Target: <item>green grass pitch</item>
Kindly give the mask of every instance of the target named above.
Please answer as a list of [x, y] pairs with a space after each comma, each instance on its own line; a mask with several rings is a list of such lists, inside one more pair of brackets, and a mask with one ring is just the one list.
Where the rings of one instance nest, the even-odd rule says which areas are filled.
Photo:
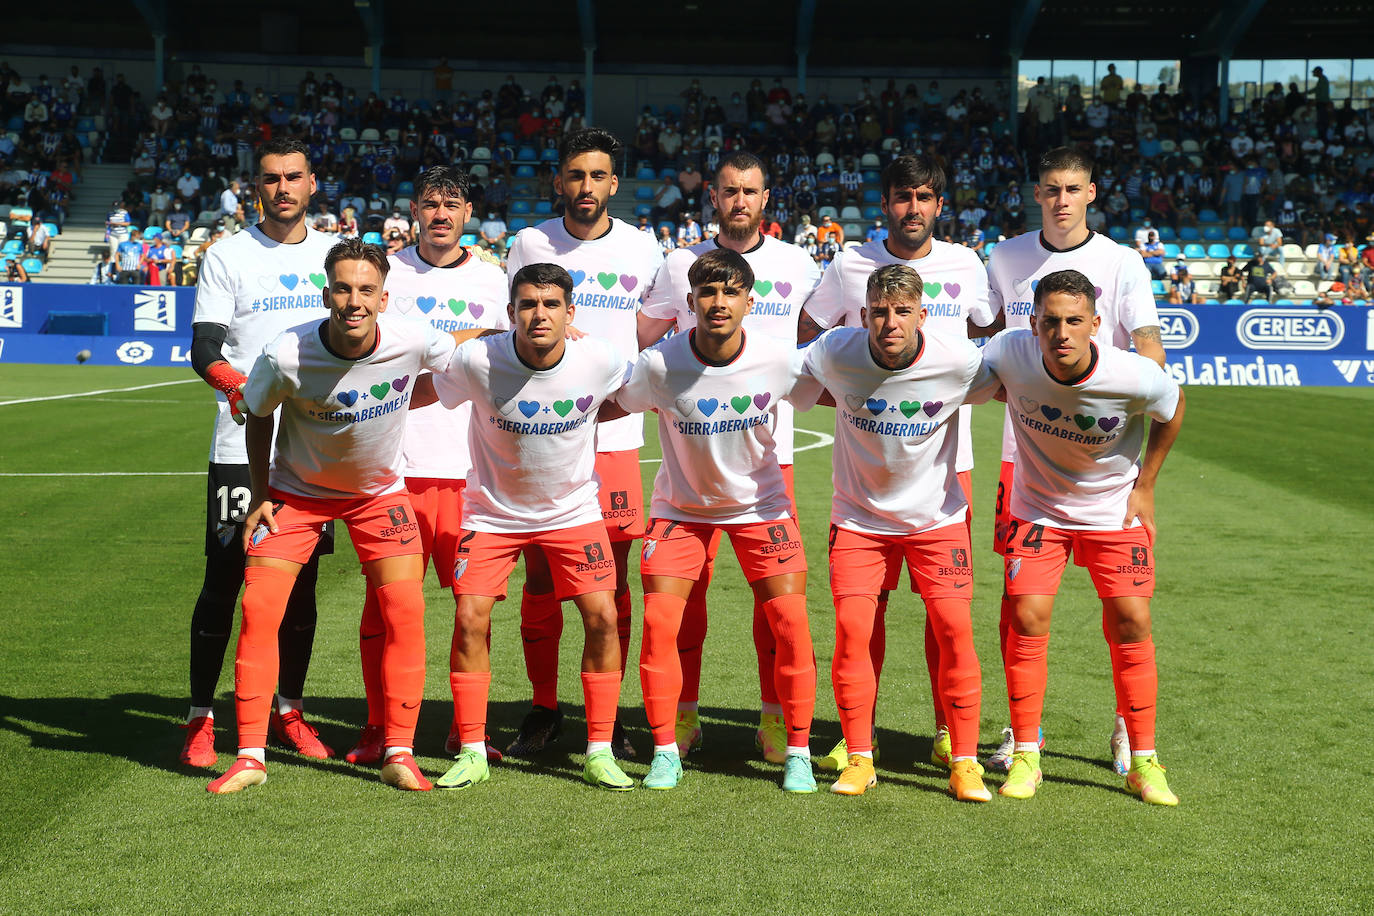
[[[1374, 840], [1371, 647], [1374, 390], [1189, 389], [1188, 419], [1159, 485], [1158, 591], [1154, 606], [1161, 684], [1159, 748], [1182, 806], [1155, 810], [1127, 794], [1106, 760], [1113, 699], [1098, 606], [1082, 569], [1066, 574], [1053, 629], [1044, 786], [1034, 801], [957, 805], [928, 759], [931, 719], [918, 598], [894, 597], [879, 712], [879, 786], [861, 798], [785, 796], [751, 745], [758, 701], [747, 592], [734, 562], [724, 553], [713, 592], [702, 697], [706, 744], [675, 793], [600, 793], [581, 784], [579, 630], [568, 612], [561, 677], [568, 724], [560, 749], [546, 761], [495, 766], [491, 781], [468, 793], [413, 795], [383, 788], [374, 771], [269, 752], [270, 782], [236, 797], [211, 798], [206, 775], [177, 764], [186, 699], [187, 628], [200, 577], [210, 392], [198, 382], [0, 406], [0, 893], [0, 912], [657, 912], [1293, 912], [1338, 913], [1374, 910], [1367, 851]], [[347, 748], [364, 714], [355, 638], [362, 582], [345, 539], [320, 571], [320, 623], [306, 706], [334, 748]], [[975, 634], [984, 672], [983, 753], [1008, 718], [995, 629], [1000, 569], [988, 546], [1001, 413], [995, 405], [975, 410]], [[796, 491], [811, 565], [810, 608], [820, 672], [813, 750], [823, 753], [840, 734], [828, 675], [834, 625], [824, 572], [830, 450], [816, 446], [796, 456]], [[0, 366], [0, 402], [187, 380], [179, 370]], [[429, 668], [418, 750], [423, 769], [437, 775], [451, 707], [445, 673], [453, 603], [431, 577], [426, 584]], [[528, 700], [513, 601], [494, 620], [492, 732], [508, 742]], [[650, 750], [633, 660], [621, 701], [641, 756]], [[220, 686], [220, 771], [230, 763], [232, 648]], [[800, 427], [830, 432], [832, 412], [799, 415]]]

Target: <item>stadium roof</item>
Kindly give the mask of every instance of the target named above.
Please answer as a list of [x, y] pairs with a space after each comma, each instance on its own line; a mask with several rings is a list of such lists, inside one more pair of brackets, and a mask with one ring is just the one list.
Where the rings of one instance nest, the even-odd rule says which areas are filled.
[[[585, 38], [596, 44], [596, 68], [611, 72], [682, 72], [715, 69], [753, 73], [786, 72], [796, 69], [798, 47], [806, 48], [809, 69], [901, 75], [941, 71], [1005, 71], [1013, 52], [1022, 59], [1182, 58], [1230, 52], [1231, 57], [1348, 57], [1364, 55], [1374, 0], [1023, 0], [1013, 3], [973, 0], [939, 4], [798, 0], [785, 4], [770, 0], [578, 0], [520, 5], [497, 1], [460, 4], [430, 0], [298, 0], [288, 7], [275, 0], [240, 0], [215, 17], [203, 5], [140, 0], [128, 4], [71, 0], [63, 5], [61, 33], [54, 33], [50, 12], [31, 4], [7, 13], [7, 51], [97, 49], [106, 54], [152, 52], [154, 23], [161, 23], [168, 53], [203, 59], [244, 54], [334, 62], [357, 61], [369, 40], [366, 18], [375, 14], [385, 33], [383, 58], [387, 66], [404, 66], [406, 59], [484, 62], [498, 68], [549, 69], [552, 63], [581, 65]], [[13, 43], [19, 35], [41, 37], [42, 41]]]

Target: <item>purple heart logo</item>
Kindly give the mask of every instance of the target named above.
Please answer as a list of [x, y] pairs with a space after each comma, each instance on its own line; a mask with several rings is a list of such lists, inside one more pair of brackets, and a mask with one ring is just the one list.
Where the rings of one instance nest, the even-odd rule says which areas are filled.
[[881, 414], [887, 407], [887, 403], [885, 399], [880, 399], [868, 398], [865, 405], [870, 412], [876, 416]]
[[753, 401], [756, 407], [761, 410], [764, 409], [769, 402], [771, 396], [769, 392], [753, 396]]
[[774, 283], [774, 288], [781, 296], [785, 298], [789, 296], [792, 289], [792, 285], [789, 282], [782, 281]]
[[697, 405], [704, 415], [711, 416], [716, 410], [719, 405], [719, 400], [712, 398], [698, 399]]
[[539, 411], [541, 405], [536, 401], [522, 401], [518, 402], [518, 407], [521, 413], [528, 418], [530, 418]]
[[1100, 299], [1103, 294], [1103, 289], [1099, 286], [1094, 286], [1095, 296], [1096, 299]]
[[1039, 408], [1041, 412], [1048, 420], [1052, 421], [1058, 419], [1063, 413], [1058, 409], [1047, 405], [1043, 405]]
[[1103, 430], [1105, 432], [1109, 432], [1117, 426], [1120, 422], [1120, 418], [1114, 417], [1106, 417], [1099, 420], [1099, 425]]
[[430, 296], [422, 296], [416, 298], [416, 305], [423, 313], [427, 314], [437, 306], [437, 298]]
[[347, 390], [349, 391], [340, 392], [336, 394], [337, 400], [346, 407], [352, 407], [357, 401], [359, 396], [357, 390]]
[[943, 401], [926, 401], [923, 405], [923, 410], [929, 417], [933, 417], [940, 411], [943, 406]]
[[398, 392], [403, 391], [410, 380], [410, 376], [408, 374], [392, 381], [392, 386], [394, 390]]
[[593, 396], [587, 395], [576, 399], [575, 403], [579, 411], [585, 412], [589, 409], [593, 402]]
[[623, 274], [619, 278], [621, 286], [628, 292], [633, 291], [638, 282], [637, 277]]
[[485, 311], [484, 306], [474, 303], [469, 303], [469, 307], [468, 309], [473, 318], [480, 318]]
[[948, 282], [943, 284], [944, 291], [950, 298], [957, 298], [961, 290], [961, 285], [958, 283], [950, 283]]
[[569, 272], [574, 286], [575, 287], [581, 285], [586, 278], [586, 273], [581, 270], [573, 270]]

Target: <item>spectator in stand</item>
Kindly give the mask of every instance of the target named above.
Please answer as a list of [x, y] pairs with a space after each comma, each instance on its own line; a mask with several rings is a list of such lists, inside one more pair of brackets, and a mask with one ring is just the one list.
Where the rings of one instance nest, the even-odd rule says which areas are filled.
[[1243, 268], [1246, 284], [1245, 289], [1242, 294], [1242, 301], [1247, 304], [1255, 296], [1262, 296], [1267, 303], [1273, 294], [1273, 282], [1276, 272], [1274, 267], [1267, 262], [1265, 255], [1261, 252], [1257, 252]]
[[873, 226], [868, 229], [865, 235], [865, 242], [884, 241], [888, 236], [888, 230], [884, 222], [881, 218], [875, 218]]
[[1361, 263], [1358, 250], [1351, 238], [1347, 235], [1340, 244], [1337, 254], [1337, 265], [1340, 278], [1343, 283], [1350, 285], [1361, 270]]
[[662, 184], [654, 196], [649, 219], [656, 224], [663, 221], [676, 222], [683, 208], [683, 195], [681, 189], [677, 186], [672, 177], [665, 177]]
[[693, 214], [689, 212], [683, 217], [683, 221], [677, 231], [677, 239], [678, 247], [691, 247], [702, 240], [702, 228], [696, 221]]
[[110, 285], [116, 282], [116, 268], [109, 251], [105, 250], [101, 252], [93, 270], [89, 285]]
[[1102, 77], [1099, 85], [1100, 97], [1104, 104], [1111, 107], [1115, 107], [1121, 105], [1124, 82], [1122, 77], [1117, 74], [1115, 63], [1108, 63], [1108, 73]]
[[154, 190], [149, 199], [149, 224], [161, 226], [165, 223], [167, 216], [171, 209], [174, 198], [172, 194], [168, 192], [165, 185], [159, 182], [155, 186]]
[[659, 226], [658, 244], [661, 250], [666, 254], [678, 248], [677, 241], [673, 234], [671, 227], [665, 223]]
[[480, 224], [478, 245], [492, 252], [499, 258], [504, 259], [508, 243], [508, 226], [495, 210], [488, 210], [487, 219]]
[[341, 238], [355, 238], [360, 236], [360, 228], [355, 207], [348, 205], [343, 208], [338, 225], [338, 233]]
[[844, 246], [845, 240], [843, 228], [827, 214], [821, 217], [820, 225], [816, 229], [816, 242], [824, 249], [829, 246], [834, 248], [830, 256]]
[[141, 231], [135, 228], [129, 231], [128, 237], [116, 245], [115, 256], [118, 267], [117, 283], [125, 285], [137, 285], [143, 283], [146, 264], [146, 258]]
[[1152, 235], [1158, 236], [1151, 219], [1148, 217], [1143, 220], [1141, 225], [1134, 231], [1134, 243], [1137, 250], [1143, 252], [1145, 246]]
[[174, 268], [176, 261], [175, 253], [158, 232], [153, 236], [145, 257], [148, 285], [156, 285], [177, 286]]
[[118, 246], [129, 239], [130, 235], [131, 221], [128, 211], [124, 208], [122, 200], [117, 199], [113, 202], [111, 211], [107, 214], [106, 227], [106, 238], [109, 249], [112, 256], [116, 254]]
[[816, 232], [814, 225], [812, 225], [810, 216], [806, 214], [802, 214], [796, 232], [794, 233], [793, 244], [800, 246], [804, 244], [807, 237], [809, 236], [814, 239]]
[[504, 217], [510, 194], [509, 188], [500, 174], [492, 176], [491, 182], [485, 193], [485, 202], [488, 208]]
[[245, 220], [244, 208], [238, 180], [232, 180], [229, 184], [221, 193], [219, 203], [219, 214], [221, 223], [231, 234], [237, 231], [240, 226]]
[[1163, 280], [1166, 276], [1166, 271], [1164, 266], [1165, 248], [1164, 244], [1159, 241], [1157, 232], [1149, 229], [1145, 243], [1139, 250], [1152, 279]]
[[29, 281], [29, 275], [23, 266], [21, 258], [10, 256], [6, 256], [4, 260], [5, 264], [5, 278], [4, 282], [11, 283], [25, 283]]
[[339, 234], [339, 218], [330, 210], [330, 206], [327, 200], [320, 200], [317, 206], [317, 211], [312, 222], [313, 228], [317, 231], [330, 234]]
[[1226, 263], [1219, 272], [1218, 299], [1223, 302], [1238, 298], [1241, 284], [1245, 278], [1244, 272], [1238, 264], [1236, 256], [1232, 254], [1227, 256]]
[[189, 231], [192, 220], [190, 215], [186, 210], [184, 202], [178, 197], [173, 200], [172, 207], [162, 224], [164, 233], [172, 243], [182, 244]]
[[1337, 256], [1338, 252], [1337, 237], [1333, 234], [1327, 232], [1317, 250], [1317, 265], [1316, 274], [1319, 281], [1333, 280], [1338, 276]]
[[763, 234], [781, 240], [783, 231], [782, 226], [777, 220], [766, 214], [764, 214], [761, 219], [759, 231]]
[[1271, 260], [1277, 257], [1280, 264], [1284, 264], [1286, 259], [1282, 249], [1284, 241], [1283, 235], [1276, 226], [1274, 221], [1270, 219], [1265, 221], [1261, 232], [1257, 239], [1258, 248], [1264, 254], [1266, 258]]
[[970, 229], [966, 228], [965, 234], [961, 243], [964, 246], [975, 252], [981, 259], [986, 260], [987, 256], [985, 250], [986, 235], [981, 228], [975, 226]]
[[404, 239], [409, 237], [411, 227], [410, 220], [404, 215], [399, 207], [393, 206], [390, 214], [383, 222], [383, 233], [388, 236], [393, 232], [398, 232]]
[[1202, 304], [1203, 299], [1197, 288], [1196, 282], [1192, 279], [1185, 261], [1181, 259], [1176, 262], [1171, 277], [1171, 285], [1168, 295], [1168, 301], [1172, 304]]

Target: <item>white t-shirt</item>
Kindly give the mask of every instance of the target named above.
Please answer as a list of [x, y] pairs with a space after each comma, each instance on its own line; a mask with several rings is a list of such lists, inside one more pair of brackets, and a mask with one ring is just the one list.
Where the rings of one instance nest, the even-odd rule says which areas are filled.
[[[802, 307], [821, 278], [819, 267], [803, 249], [765, 235], [757, 246], [742, 254], [755, 274], [754, 307], [742, 324], [747, 332], [795, 346], [798, 321]], [[687, 278], [690, 265], [701, 255], [720, 246], [712, 239], [669, 253], [644, 301], [642, 312], [651, 318], [676, 320], [679, 332], [695, 327], [695, 316], [688, 310], [687, 296], [691, 291]], [[776, 437], [779, 463], [785, 465], [793, 464], [793, 409], [790, 403], [779, 405]]]
[[997, 382], [983, 367], [979, 349], [965, 337], [924, 334], [922, 348], [912, 366], [894, 372], [875, 363], [870, 350], [867, 331], [861, 328], [840, 328], [827, 332], [807, 348], [803, 370], [829, 389], [836, 402], [831, 523], [848, 530], [887, 536], [903, 536], [964, 521], [968, 505], [956, 476], [956, 459], [964, 421], [961, 404], [982, 402], [997, 391]]
[[[462, 262], [450, 267], [433, 267], [420, 257], [417, 248], [412, 246], [388, 257], [391, 268], [386, 280], [388, 313], [425, 322], [442, 332], [479, 328], [508, 329], [506, 277], [500, 268], [469, 253]], [[468, 426], [471, 410], [465, 405], [449, 410], [439, 404], [413, 409], [406, 428], [404, 450], [407, 477], [465, 480], [472, 465], [468, 453]]]
[[281, 333], [259, 356], [243, 390], [249, 409], [258, 416], [282, 407], [270, 477], [272, 487], [306, 497], [331, 499], [389, 494], [404, 489], [402, 444], [413, 384], [422, 369], [438, 372], [446, 368], [455, 348], [452, 337], [420, 323], [383, 315], [378, 316], [378, 343], [371, 353], [355, 360], [337, 356], [321, 340], [327, 322], [312, 321]]
[[[924, 258], [905, 260], [895, 257], [880, 239], [838, 253], [806, 305], [807, 312], [820, 327], [829, 328], [842, 324], [857, 328], [862, 326], [860, 310], [866, 306], [867, 280], [874, 270], [886, 265], [903, 264], [916, 270], [924, 284], [922, 303], [929, 313], [923, 331], [946, 337], [967, 339], [967, 321], [984, 327], [995, 318], [989, 307], [987, 271], [980, 257], [964, 246], [931, 239], [931, 251]], [[971, 408], [965, 407], [961, 412], [956, 471], [971, 470], [974, 464], [971, 436]]]
[[1165, 423], [1174, 417], [1180, 395], [1179, 385], [1150, 358], [1113, 347], [1093, 345], [1098, 360], [1085, 379], [1072, 385], [1056, 381], [1045, 368], [1038, 342], [1029, 329], [1014, 329], [997, 334], [983, 350], [984, 362], [1004, 386], [1017, 450], [1010, 509], [1014, 516], [1030, 523], [1069, 529], [1122, 529], [1128, 500], [1136, 479], [1145, 426], [1144, 415]]
[[[624, 360], [631, 363], [637, 356], [636, 313], [663, 260], [662, 252], [652, 238], [619, 219], [612, 219], [609, 233], [584, 242], [568, 233], [561, 216], [521, 230], [511, 244], [507, 253], [507, 277], [510, 282], [521, 267], [536, 263], [555, 263], [568, 270], [573, 280], [574, 327], [613, 344]], [[643, 445], [643, 417], [630, 416], [599, 424], [596, 450], [604, 452], [637, 449]]]
[[512, 333], [472, 340], [458, 347], [445, 373], [435, 375], [434, 383], [443, 406], [452, 407], [468, 401], [473, 405], [468, 444], [473, 465], [464, 490], [463, 523], [470, 530], [511, 533], [557, 530], [602, 521], [595, 470], [596, 415], [602, 402], [622, 385], [631, 367], [610, 343], [593, 337], [567, 341], [565, 355], [552, 369], [533, 370], [517, 356]]
[[[214, 323], [228, 328], [222, 354], [233, 368], [247, 374], [265, 346], [285, 330], [327, 315], [322, 291], [327, 282], [323, 261], [338, 239], [307, 227], [305, 239], [293, 245], [274, 242], [254, 226], [214, 243], [204, 255], [197, 284], [193, 323]], [[247, 464], [243, 429], [232, 421], [225, 396], [217, 392], [217, 417], [209, 458], [212, 463]]]
[[[657, 410], [663, 459], [654, 482], [651, 517], [728, 525], [778, 520], [788, 516], [792, 509], [779, 463], [776, 436], [779, 402], [791, 395], [800, 376], [802, 355], [793, 344], [746, 331], [745, 347], [728, 366], [707, 365], [700, 360], [690, 344], [691, 331], [686, 331], [642, 352], [626, 385], [615, 398], [620, 406], [632, 412]], [[813, 403], [819, 388], [807, 400]]]
[[[1147, 326], [1158, 326], [1160, 322], [1148, 271], [1139, 252], [1113, 241], [1108, 237], [1093, 232], [1084, 243], [1072, 249], [1057, 251], [1044, 247], [1039, 232], [1029, 232], [998, 244], [988, 262], [989, 300], [992, 315], [1005, 314], [1006, 328], [1029, 328], [1034, 289], [1040, 277], [1060, 270], [1075, 269], [1087, 276], [1098, 290], [1096, 309], [1102, 320], [1094, 339], [1101, 345], [1127, 350], [1132, 346], [1131, 332]], [[1015, 457], [1015, 440], [1012, 434], [1012, 415], [1010, 407], [1004, 424], [1002, 461], [1012, 461]]]

